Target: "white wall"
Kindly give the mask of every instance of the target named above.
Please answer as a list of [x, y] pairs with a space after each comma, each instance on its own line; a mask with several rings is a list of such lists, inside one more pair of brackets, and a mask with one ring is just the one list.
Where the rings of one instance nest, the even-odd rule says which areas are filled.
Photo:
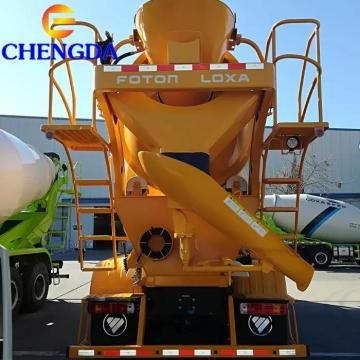
[[[327, 193], [342, 194], [360, 194], [360, 129], [330, 129], [325, 132], [324, 136], [315, 140], [309, 147], [307, 156], [316, 155], [316, 161], [321, 162], [325, 160], [329, 162], [328, 173], [329, 179], [333, 184], [329, 186]], [[285, 162], [289, 163], [289, 156], [280, 155], [279, 152], [273, 153], [269, 158], [269, 168], [268, 177], [277, 172], [277, 170], [283, 167]], [[309, 187], [308, 192], [318, 192], [316, 188]]]

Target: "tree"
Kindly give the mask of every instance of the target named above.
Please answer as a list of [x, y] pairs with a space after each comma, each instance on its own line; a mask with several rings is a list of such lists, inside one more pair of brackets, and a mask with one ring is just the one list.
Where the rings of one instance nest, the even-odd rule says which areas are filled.
[[[312, 192], [313, 193], [326, 193], [338, 183], [335, 180], [331, 178], [328, 171], [331, 165], [331, 161], [329, 159], [323, 160], [318, 159], [315, 154], [308, 154], [305, 158], [303, 169], [300, 182], [300, 193]], [[299, 169], [300, 155], [294, 152], [290, 154], [291, 159], [287, 159], [282, 168], [274, 172], [275, 178], [292, 178], [297, 177], [298, 169]], [[296, 184], [284, 184], [282, 185], [269, 185], [268, 190], [272, 193], [292, 194], [296, 192]]]

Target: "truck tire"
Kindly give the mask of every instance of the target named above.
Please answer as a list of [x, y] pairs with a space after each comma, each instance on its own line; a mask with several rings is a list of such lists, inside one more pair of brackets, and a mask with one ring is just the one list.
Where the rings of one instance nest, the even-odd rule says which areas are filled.
[[310, 256], [311, 262], [317, 270], [318, 269], [323, 269], [327, 268], [330, 264], [332, 260], [332, 254], [331, 250], [327, 247], [323, 246], [313, 246], [310, 252]]
[[23, 297], [23, 282], [21, 276], [16, 268], [12, 267], [10, 269], [11, 285], [11, 289], [12, 309], [13, 315], [19, 314], [18, 313], [22, 305]]
[[42, 307], [47, 297], [49, 285], [49, 273], [48, 268], [45, 263], [40, 262], [35, 264], [30, 268], [28, 272], [24, 273], [24, 289], [23, 310], [27, 312], [34, 312]]

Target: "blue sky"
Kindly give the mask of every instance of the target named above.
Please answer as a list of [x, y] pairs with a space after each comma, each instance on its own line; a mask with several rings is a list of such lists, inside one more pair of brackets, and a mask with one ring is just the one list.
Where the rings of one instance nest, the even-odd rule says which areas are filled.
[[[242, 35], [255, 41], [263, 49], [268, 34], [272, 25], [279, 20], [286, 18], [318, 18], [321, 22], [321, 50], [323, 73], [323, 98], [324, 118], [333, 127], [342, 127], [359, 128], [360, 82], [360, 0], [345, 0], [338, 2], [327, 0], [254, 0], [250, 1], [236, 0], [225, 1], [237, 15], [237, 29]], [[93, 22], [102, 32], [109, 30], [117, 41], [131, 34], [133, 27], [133, 18], [136, 11], [143, 2], [139, 0], [109, 0], [105, 2], [84, 0], [54, 1], [37, 0], [27, 1], [13, 0], [6, 3], [0, 15], [0, 46], [10, 42], [19, 43], [48, 42], [48, 38], [41, 25], [41, 17], [47, 7], [56, 3], [63, 3], [73, 8], [75, 19]], [[38, 116], [47, 116], [48, 88], [48, 61], [8, 61], [0, 58], [0, 114], [12, 114]], [[279, 67], [279, 118], [284, 121], [295, 120], [296, 110], [296, 94], [299, 66], [287, 61]], [[78, 104], [78, 117], [89, 117], [92, 77], [91, 66], [77, 63], [74, 67]], [[303, 53], [307, 34], [311, 29], [306, 26], [298, 28], [293, 26], [287, 31], [279, 32], [279, 51]], [[67, 38], [67, 42], [91, 42], [88, 32], [78, 29], [74, 34]], [[241, 62], [256, 61], [255, 55], [240, 46], [234, 53]], [[56, 116], [66, 116], [62, 107], [58, 103], [53, 110]], [[309, 111], [308, 120], [316, 119], [314, 102]], [[59, 70], [58, 79], [64, 84], [64, 73]]]

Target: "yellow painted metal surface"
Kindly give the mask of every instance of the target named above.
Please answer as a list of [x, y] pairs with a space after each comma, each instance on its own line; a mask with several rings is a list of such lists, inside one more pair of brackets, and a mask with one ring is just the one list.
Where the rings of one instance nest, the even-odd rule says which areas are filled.
[[[227, 43], [233, 29], [235, 21], [234, 16], [229, 8], [223, 2], [216, 0], [201, 0], [199, 1], [187, 0], [178, 1], [174, 0], [153, 0], [145, 3], [143, 5], [137, 13], [135, 19], [135, 24], [144, 45], [145, 51], [150, 63], [159, 64], [164, 64], [171, 63], [171, 50], [175, 48], [174, 43], [178, 43], [181, 45], [199, 41], [200, 62], [207, 63], [220, 63], [227, 48]], [[180, 59], [183, 60], [189, 60], [182, 63], [191, 63], [194, 58], [194, 50], [191, 46], [188, 59]]]
[[191, 166], [165, 156], [148, 152], [142, 152], [139, 156], [143, 167], [148, 176], [158, 185], [160, 189], [184, 207], [192, 211], [222, 232], [227, 235], [226, 242], [222, 242], [223, 252], [232, 247], [247, 248], [264, 261], [296, 282], [299, 289], [305, 290], [311, 281], [314, 269], [283, 242], [281, 238], [267, 229], [265, 225], [249, 213], [241, 206], [239, 200], [235, 200], [220, 186], [212, 179], [203, 172]]
[[[214, 70], [176, 71], [148, 71], [144, 72], [130, 71], [122, 72], [120, 66], [97, 65], [95, 68], [95, 85], [98, 91], [109, 92], [115, 92], [115, 90], [130, 91], [160, 91], [160, 97], [167, 104], [169, 103], [163, 99], [164, 95], [170, 96], [172, 93], [176, 93], [176, 98], [171, 105], [176, 105], [180, 102], [181, 106], [194, 106], [193, 97], [197, 97], [200, 94], [203, 101], [198, 101], [198, 103], [208, 102], [211, 92], [209, 88], [214, 91], [221, 91], [254, 90], [259, 91], [274, 88], [274, 66], [270, 63], [264, 63], [261, 71], [254, 69], [235, 69], [227, 70], [219, 69], [215, 71]], [[141, 57], [142, 61], [140, 64], [146, 64], [147, 60]], [[209, 90], [205, 92], [207, 96], [203, 96], [204, 90]], [[190, 91], [188, 90], [198, 90], [198, 92]], [[151, 93], [146, 95], [151, 97]], [[182, 98], [187, 99], [184, 102]], [[235, 63], [238, 61], [230, 61]]]
[[285, 279], [284, 275], [276, 271], [270, 271], [269, 273], [257, 272], [251, 272], [248, 277], [233, 277], [234, 297], [238, 298], [247, 299], [266, 299], [287, 300], [288, 298]]
[[[133, 280], [131, 276], [128, 276], [123, 266], [123, 257], [118, 257], [117, 260], [118, 264], [117, 269], [113, 270], [103, 271], [97, 271], [93, 273], [91, 283], [90, 291], [90, 295], [95, 296], [115, 296], [120, 293], [123, 298], [126, 293], [132, 294], [133, 293], [140, 293], [141, 289], [133, 284]], [[113, 259], [109, 259], [100, 262], [98, 266], [105, 268], [114, 268]]]

